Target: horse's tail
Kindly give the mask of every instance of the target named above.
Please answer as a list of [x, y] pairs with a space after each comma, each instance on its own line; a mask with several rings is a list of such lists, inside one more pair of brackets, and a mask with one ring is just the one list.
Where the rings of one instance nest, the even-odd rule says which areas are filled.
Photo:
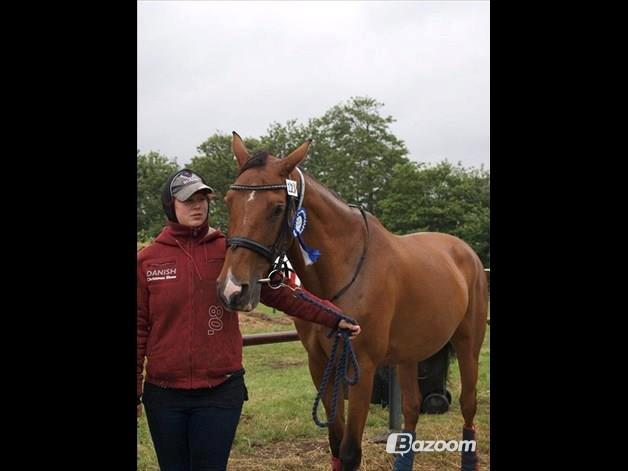
[[449, 365], [451, 362], [455, 357], [455, 349], [453, 344], [450, 340], [443, 348], [442, 350], [446, 351], [447, 355], [448, 363]]
[[425, 396], [425, 392], [435, 391], [445, 389], [448, 377], [450, 364], [455, 356], [454, 348], [452, 342], [447, 342], [439, 351], [427, 359], [419, 363], [419, 383], [424, 386], [422, 392]]

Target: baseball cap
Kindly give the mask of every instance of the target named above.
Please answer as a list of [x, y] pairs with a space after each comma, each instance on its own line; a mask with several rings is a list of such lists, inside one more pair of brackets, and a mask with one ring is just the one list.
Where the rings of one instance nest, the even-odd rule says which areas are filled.
[[208, 192], [213, 193], [214, 191], [211, 187], [205, 184], [200, 176], [189, 170], [181, 170], [172, 180], [170, 184], [170, 192], [173, 197], [182, 202], [187, 200], [195, 193], [200, 190], [205, 190]]

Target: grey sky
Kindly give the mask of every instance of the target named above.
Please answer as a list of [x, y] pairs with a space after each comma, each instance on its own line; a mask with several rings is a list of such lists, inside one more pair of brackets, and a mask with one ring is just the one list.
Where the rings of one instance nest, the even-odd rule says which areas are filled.
[[397, 121], [390, 127], [394, 134], [405, 142], [413, 160], [433, 162], [445, 159], [469, 166], [490, 168], [490, 6], [488, 1], [398, 2], [376, 2], [366, 1], [334, 2], [138, 1], [138, 147], [141, 152], [157, 151], [186, 165], [197, 152], [196, 147], [216, 131], [228, 133], [234, 130], [244, 137], [260, 137], [272, 122], [283, 123], [295, 117], [302, 124], [353, 96], [369, 96], [383, 103], [382, 115], [392, 115]]

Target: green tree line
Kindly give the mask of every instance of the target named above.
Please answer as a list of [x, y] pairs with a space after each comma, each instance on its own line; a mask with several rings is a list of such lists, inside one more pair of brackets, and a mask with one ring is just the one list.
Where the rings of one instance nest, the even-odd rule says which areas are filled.
[[[474, 248], [486, 266], [490, 266], [490, 209], [490, 172], [485, 169], [468, 168], [444, 160], [434, 165], [409, 160], [406, 145], [391, 132], [390, 125], [395, 121], [393, 117], [381, 115], [383, 104], [370, 97], [354, 97], [334, 106], [320, 117], [311, 118], [303, 125], [292, 119], [283, 124], [272, 122], [263, 136], [243, 138], [249, 151], [265, 150], [278, 157], [285, 156], [308, 138], [314, 138], [308, 158], [300, 165], [319, 181], [334, 191], [347, 202], [361, 205], [376, 216], [392, 233], [403, 234], [420, 231], [444, 232], [460, 237]], [[216, 193], [210, 204], [211, 224], [226, 232], [228, 215], [222, 198], [237, 175], [237, 167], [231, 151], [231, 134], [215, 133], [197, 147], [198, 153], [187, 166], [205, 177]], [[156, 236], [165, 223], [160, 197], [161, 187], [169, 174], [180, 168], [176, 161], [153, 151], [143, 154], [137, 153], [138, 175], [138, 217], [137, 236], [141, 242]]]

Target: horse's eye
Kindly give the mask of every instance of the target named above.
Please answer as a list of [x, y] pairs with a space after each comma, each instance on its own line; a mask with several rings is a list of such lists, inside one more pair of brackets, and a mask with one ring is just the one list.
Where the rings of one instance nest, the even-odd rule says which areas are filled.
[[284, 205], [280, 204], [276, 206], [275, 206], [273, 210], [272, 215], [274, 217], [281, 215], [284, 209]]

